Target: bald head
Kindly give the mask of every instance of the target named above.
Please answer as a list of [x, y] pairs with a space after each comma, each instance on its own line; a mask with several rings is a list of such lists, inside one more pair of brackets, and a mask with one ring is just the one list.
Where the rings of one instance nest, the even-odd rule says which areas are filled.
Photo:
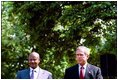
[[29, 58], [31, 56], [38, 57], [36, 58], [40, 59], [40, 55], [36, 52], [31, 52], [33, 53], [29, 54]]
[[40, 56], [37, 52], [33, 52], [30, 54], [29, 55], [28, 59], [30, 67], [34, 69], [38, 67], [40, 62]]

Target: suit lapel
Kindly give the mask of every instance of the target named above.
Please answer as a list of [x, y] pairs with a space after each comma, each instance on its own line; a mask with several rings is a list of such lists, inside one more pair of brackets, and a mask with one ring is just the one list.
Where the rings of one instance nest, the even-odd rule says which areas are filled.
[[78, 64], [74, 66], [73, 74], [72, 75], [73, 77], [71, 78], [78, 79], [79, 79], [79, 65]]
[[28, 76], [30, 80], [30, 68], [28, 71]]
[[89, 72], [90, 68], [89, 70], [89, 64], [87, 64], [85, 74], [85, 79], [89, 79]]
[[75, 70], [76, 74], [75, 72], [76, 78], [77, 79], [79, 79], [79, 66], [78, 63], [75, 67], [76, 72]]
[[44, 70], [40, 68], [38, 76], [38, 79], [47, 79], [48, 78], [48, 74], [46, 74]]
[[85, 76], [85, 79], [93, 79], [93, 75], [90, 64], [87, 64]]
[[79, 65], [77, 63], [77, 69], [78, 73], [77, 73], [78, 75], [78, 79], [80, 79], [80, 78], [79, 74], [80, 76], [79, 72]]
[[30, 79], [30, 69], [29, 67], [24, 75], [26, 75], [26, 78], [29, 79]]

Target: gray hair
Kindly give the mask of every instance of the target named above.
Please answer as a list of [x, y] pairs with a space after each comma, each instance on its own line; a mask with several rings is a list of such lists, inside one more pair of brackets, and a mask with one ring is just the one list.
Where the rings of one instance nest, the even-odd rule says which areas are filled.
[[78, 48], [77, 46], [76, 52], [78, 50], [82, 50], [83, 49], [85, 54], [90, 55], [90, 49], [84, 46], [79, 46]]

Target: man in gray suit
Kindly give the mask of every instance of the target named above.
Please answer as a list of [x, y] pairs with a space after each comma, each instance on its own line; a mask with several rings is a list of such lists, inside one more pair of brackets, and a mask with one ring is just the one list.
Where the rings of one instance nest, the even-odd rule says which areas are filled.
[[40, 56], [37, 52], [33, 52], [29, 55], [28, 60], [30, 68], [19, 71], [18, 71], [17, 75], [17, 79], [52, 79], [52, 73], [49, 72], [40, 68], [39, 66], [40, 60]]
[[102, 74], [101, 76], [101, 71], [99, 67], [89, 64], [87, 61], [89, 57], [90, 51], [90, 49], [84, 46], [79, 46], [76, 51], [76, 58], [77, 64], [65, 70], [64, 80], [65, 79], [103, 79]]

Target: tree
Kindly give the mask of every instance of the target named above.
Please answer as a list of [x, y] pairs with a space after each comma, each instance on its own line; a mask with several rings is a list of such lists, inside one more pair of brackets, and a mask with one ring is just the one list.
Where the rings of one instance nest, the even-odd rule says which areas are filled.
[[[93, 64], [100, 66], [99, 60], [99, 56], [102, 54], [107, 53], [115, 54], [116, 56], [116, 32], [117, 6], [117, 2], [113, 1], [103, 1], [105, 2], [100, 1], [96, 2], [92, 1], [42, 1], [23, 2], [16, 1], [18, 2], [13, 1], [15, 2], [2, 2], [2, 56], [2, 65], [4, 65], [4, 69], [2, 66], [2, 78], [15, 78], [15, 74], [19, 69], [28, 67], [26, 63], [27, 63], [26, 59], [29, 52], [30, 53], [32, 49], [40, 53], [42, 59], [41, 62], [40, 66], [45, 69], [46, 69], [51, 72], [52, 72], [54, 78], [63, 78], [64, 72], [65, 69], [70, 66], [75, 64], [75, 60], [74, 56], [76, 48], [79, 45], [84, 45], [90, 48], [91, 48], [91, 56], [92, 56], [89, 61]], [[9, 39], [9, 36], [5, 36], [7, 32], [8, 35], [12, 35], [15, 34], [14, 38]], [[11, 76], [5, 76], [10, 72], [12, 71]], [[11, 60], [13, 61], [8, 61], [6, 60]], [[7, 45], [10, 44], [10, 47]], [[111, 46], [113, 47], [115, 48], [111, 48]]]
[[12, 11], [13, 7], [12, 2], [2, 2], [2, 45], [1, 62], [2, 67], [1, 72], [2, 77], [0, 78], [7, 78], [5, 79], [15, 78], [16, 73], [18, 70], [24, 68], [22, 67], [27, 67], [27, 65], [23, 66], [23, 64], [26, 64], [26, 59], [27, 55], [30, 51], [30, 43], [28, 39], [29, 39], [27, 35], [26, 37], [26, 33], [24, 33], [23, 26], [21, 25], [20, 24], [19, 20], [17, 15], [14, 15]]

